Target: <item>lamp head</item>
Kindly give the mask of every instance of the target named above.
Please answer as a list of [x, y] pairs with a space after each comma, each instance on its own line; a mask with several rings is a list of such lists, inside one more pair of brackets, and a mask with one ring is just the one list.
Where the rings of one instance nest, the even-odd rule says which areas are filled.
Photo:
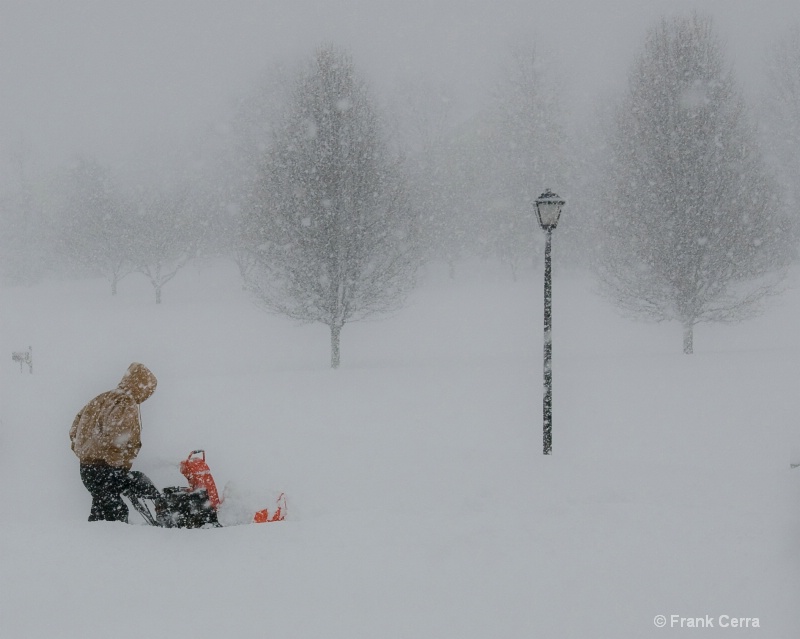
[[548, 189], [536, 199], [535, 206], [539, 223], [542, 229], [546, 231], [551, 231], [555, 229], [558, 223], [562, 208], [565, 203], [565, 201], [549, 189]]

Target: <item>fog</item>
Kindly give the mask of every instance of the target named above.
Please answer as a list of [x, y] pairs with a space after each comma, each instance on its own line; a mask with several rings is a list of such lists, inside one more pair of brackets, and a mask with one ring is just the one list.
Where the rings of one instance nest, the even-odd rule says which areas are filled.
[[[635, 244], [609, 244], [591, 223], [604, 215], [615, 225], [624, 207], [602, 207], [602, 133], [595, 112], [609, 97], [618, 102], [648, 29], [661, 17], [696, 10], [711, 15], [748, 98], [758, 104], [770, 42], [800, 20], [799, 0], [55, 0], [0, 0], [0, 340], [7, 362], [0, 375], [0, 484], [7, 488], [0, 518], [0, 637], [182, 637], [264, 636], [343, 637], [637, 637], [679, 615], [761, 618], [765, 637], [792, 637], [798, 626], [798, 469], [796, 433], [800, 287], [787, 286], [774, 306], [748, 324], [698, 329], [697, 354], [687, 357], [687, 327], [668, 320], [649, 327], [619, 317], [596, 291], [598, 271], [578, 272], [596, 252]], [[324, 374], [335, 328], [323, 318], [308, 326], [256, 307], [246, 267], [275, 267], [258, 233], [240, 233], [239, 218], [270, 210], [276, 188], [248, 212], [236, 162], [214, 174], [216, 142], [231, 140], [236, 106], [277, 63], [294, 64], [327, 42], [348, 51], [391, 114], [402, 113], [404, 93], [445, 85], [455, 107], [449, 125], [473, 134], [511, 45], [535, 43], [567, 127], [565, 179], [530, 178], [542, 139], [511, 125], [495, 148], [469, 135], [451, 173], [425, 173], [437, 163], [412, 156], [417, 198], [426, 205], [424, 281], [386, 321], [347, 324], [340, 371]], [[227, 527], [194, 536], [114, 523], [83, 524], [90, 506], [67, 442], [68, 423], [86, 400], [109, 387], [134, 359], [153, 367], [162, 388], [143, 410], [147, 439], [136, 465], [161, 487], [182, 484], [176, 463], [198, 445], [209, 451], [217, 484], [255, 513], [272, 490], [286, 491], [290, 514], [285, 524]], [[530, 202], [549, 186], [568, 202], [554, 241], [554, 456], [540, 455], [542, 273], [551, 238], [537, 227]], [[705, 269], [713, 286], [772, 255], [766, 228], [745, 223], [779, 198], [756, 196], [756, 206], [728, 206], [723, 236], [747, 237], [721, 258], [707, 248], [721, 224], [682, 235], [697, 242], [693, 251], [662, 251], [655, 256], [710, 256], [726, 269]], [[164, 189], [147, 181], [196, 162], [209, 171], [190, 171]], [[187, 565], [201, 570], [210, 598], [187, 586]], [[8, 360], [8, 351], [36, 355], [36, 375]], [[618, 250], [634, 271], [654, 253]], [[321, 267], [302, 265], [293, 272], [317, 274], [320, 287], [333, 281]], [[628, 287], [647, 301], [667, 287], [656, 288]], [[724, 194], [742, 195], [751, 182], [739, 178]], [[645, 222], [665, 215], [662, 207], [649, 206]], [[407, 240], [384, 224], [377, 235]], [[775, 178], [788, 185], [797, 162]], [[787, 188], [787, 215], [800, 196]], [[304, 211], [300, 226], [313, 229], [312, 214]], [[792, 161], [800, 146], [787, 134]], [[373, 276], [374, 257], [358, 275]], [[528, 271], [516, 279], [516, 256]], [[339, 225], [358, 238], [364, 228]]]
[[394, 85], [420, 82], [445, 83], [455, 96], [462, 116], [479, 107], [511, 43], [534, 42], [561, 86], [563, 106], [572, 119], [584, 117], [598, 98], [624, 83], [628, 67], [649, 25], [660, 16], [695, 9], [712, 15], [719, 33], [730, 46], [731, 59], [747, 88], [756, 92], [770, 37], [800, 17], [800, 4], [792, 0], [700, 0], [696, 1], [586, 0], [501, 0], [497, 2], [462, 0], [367, 0], [274, 2], [237, 0], [225, 3], [190, 0], [119, 2], [2, 0], [0, 14], [0, 188], [14, 180], [12, 156], [23, 152], [43, 169], [53, 168], [78, 152], [90, 154], [124, 175], [127, 162], [165, 156], [210, 127], [223, 127], [236, 98], [251, 89], [262, 72], [275, 63], [307, 57], [319, 43], [330, 42], [350, 50], [356, 63], [387, 96]]

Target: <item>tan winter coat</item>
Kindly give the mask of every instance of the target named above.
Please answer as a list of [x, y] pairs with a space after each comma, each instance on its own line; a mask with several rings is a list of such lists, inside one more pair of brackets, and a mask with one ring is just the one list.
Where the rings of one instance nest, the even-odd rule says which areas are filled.
[[70, 430], [71, 448], [83, 464], [104, 463], [115, 467], [130, 468], [141, 447], [141, 427], [139, 405], [152, 395], [157, 385], [157, 379], [148, 368], [139, 363], [132, 363], [126, 372], [116, 389], [101, 394], [90, 401], [76, 416]]

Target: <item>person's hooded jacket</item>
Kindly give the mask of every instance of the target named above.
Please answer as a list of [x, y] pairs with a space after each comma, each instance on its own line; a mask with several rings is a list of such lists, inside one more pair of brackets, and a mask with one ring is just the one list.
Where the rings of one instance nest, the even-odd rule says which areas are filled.
[[70, 430], [71, 448], [82, 464], [105, 464], [126, 469], [130, 468], [141, 447], [141, 426], [139, 405], [152, 395], [156, 388], [157, 379], [149, 369], [140, 363], [132, 363], [115, 389], [101, 394], [90, 401], [76, 416]]

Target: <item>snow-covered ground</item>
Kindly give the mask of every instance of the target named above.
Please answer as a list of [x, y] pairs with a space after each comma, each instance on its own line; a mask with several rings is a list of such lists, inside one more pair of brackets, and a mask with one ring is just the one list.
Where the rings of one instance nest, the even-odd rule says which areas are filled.
[[[342, 368], [329, 370], [328, 334], [323, 326], [295, 324], [257, 309], [241, 290], [234, 267], [217, 262], [189, 267], [164, 289], [164, 304], [156, 306], [147, 280], [131, 275], [112, 299], [105, 281], [46, 282], [33, 288], [0, 288], [0, 459], [0, 638], [121, 638], [483, 639], [726, 636], [792, 639], [800, 630], [800, 469], [789, 470], [793, 447], [800, 444], [800, 291], [789, 289], [761, 318], [738, 326], [699, 326], [693, 356], [683, 356], [679, 326], [631, 324], [593, 293], [590, 281], [556, 271], [554, 283], [554, 449], [551, 457], [541, 455], [541, 271], [516, 282], [489, 264], [451, 281], [433, 268], [406, 308], [388, 320], [347, 325], [342, 334]], [[74, 415], [89, 398], [114, 386], [131, 361], [142, 361], [156, 373], [160, 387], [142, 407], [144, 446], [136, 465], [160, 486], [183, 485], [177, 462], [202, 447], [226, 502], [223, 519], [232, 523], [288, 494], [289, 517], [285, 522], [207, 530], [163, 530], [140, 525], [86, 522], [90, 503], [66, 436]], [[9, 354], [33, 345], [34, 374], [21, 373]], [[757, 618], [759, 628], [719, 627], [741, 618]], [[665, 615], [666, 628], [656, 628], [657, 615]]]

